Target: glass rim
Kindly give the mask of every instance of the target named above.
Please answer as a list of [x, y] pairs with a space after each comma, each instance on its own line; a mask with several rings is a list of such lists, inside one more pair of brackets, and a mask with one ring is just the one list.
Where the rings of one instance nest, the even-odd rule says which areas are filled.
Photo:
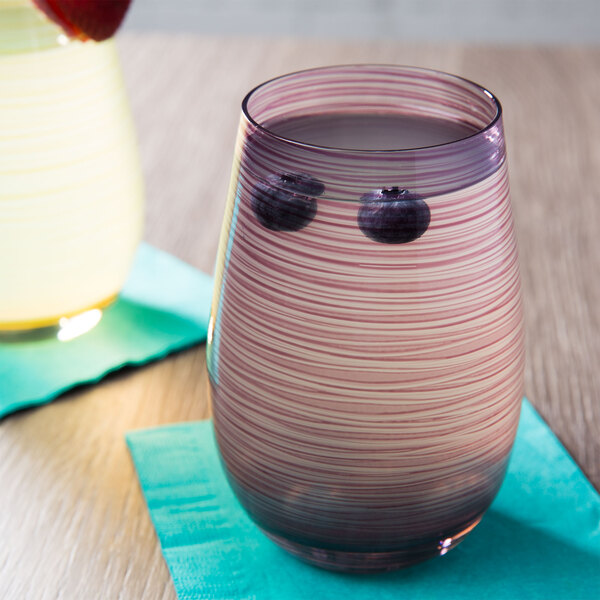
[[[394, 154], [415, 152], [448, 147], [471, 139], [484, 134], [495, 126], [500, 120], [502, 116], [502, 106], [497, 96], [485, 87], [467, 78], [440, 70], [414, 66], [389, 63], [349, 63], [345, 64], [328, 65], [297, 70], [271, 78], [257, 85], [247, 93], [242, 102], [242, 113], [246, 120], [259, 130], [273, 139], [289, 144], [311, 150], [318, 150], [334, 152], [369, 154]], [[300, 74], [335, 69], [344, 70], [356, 68], [383, 68], [398, 71], [409, 71], [436, 74], [467, 83], [473, 89], [483, 94], [491, 103], [495, 110], [495, 114], [485, 126], [479, 128], [468, 136], [438, 144], [407, 148], [389, 149], [371, 149], [345, 148], [306, 143], [277, 134], [257, 121], [250, 113], [248, 105], [254, 94], [264, 87], [274, 82]]]

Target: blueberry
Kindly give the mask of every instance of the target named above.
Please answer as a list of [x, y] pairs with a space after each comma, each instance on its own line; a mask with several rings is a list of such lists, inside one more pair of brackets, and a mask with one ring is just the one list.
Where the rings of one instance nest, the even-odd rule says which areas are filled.
[[285, 173], [284, 174], [270, 175], [265, 182], [260, 182], [256, 185], [251, 194], [251, 206], [259, 222], [266, 228], [276, 231], [297, 231], [307, 226], [315, 216], [317, 209], [317, 202], [314, 196], [320, 196], [324, 191], [324, 185], [319, 181], [311, 176], [305, 174]]
[[428, 206], [420, 195], [397, 187], [390, 187], [366, 194], [361, 197], [361, 203], [358, 214], [358, 225], [365, 236], [377, 242], [390, 244], [407, 243], [419, 238], [428, 228], [430, 221], [430, 211]]

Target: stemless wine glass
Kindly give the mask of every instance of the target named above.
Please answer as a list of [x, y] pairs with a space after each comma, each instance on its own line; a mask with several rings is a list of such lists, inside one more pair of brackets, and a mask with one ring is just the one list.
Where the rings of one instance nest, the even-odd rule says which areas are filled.
[[230, 484], [249, 515], [271, 539], [300, 558], [328, 569], [361, 572], [396, 569], [447, 552], [477, 525], [501, 485], [517, 426], [522, 392], [523, 344], [519, 272], [510, 203], [500, 104], [492, 94], [475, 83], [442, 72], [395, 66], [356, 65], [313, 69], [276, 78], [255, 88], [245, 97], [217, 265], [216, 287], [209, 332], [208, 360], [217, 442]]
[[0, 0], [0, 337], [52, 328], [68, 317], [87, 313], [93, 319], [85, 327], [93, 326], [102, 308], [114, 300], [126, 279], [141, 237], [143, 222], [143, 183], [135, 135], [114, 38], [99, 42], [70, 39], [29, 0]]

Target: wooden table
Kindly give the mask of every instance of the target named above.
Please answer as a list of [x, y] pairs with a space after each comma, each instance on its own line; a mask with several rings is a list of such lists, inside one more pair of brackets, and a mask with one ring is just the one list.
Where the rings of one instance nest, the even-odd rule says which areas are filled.
[[[147, 240], [210, 272], [214, 261], [242, 95], [254, 85], [277, 74], [316, 65], [356, 62], [382, 62], [420, 65], [455, 72], [488, 86], [504, 103], [513, 200], [520, 247], [527, 325], [526, 393], [593, 482], [600, 487], [600, 234], [600, 49], [497, 48], [249, 39], [137, 34], [120, 38], [124, 69], [139, 134], [147, 187]], [[122, 437], [126, 430], [207, 417], [205, 347], [197, 347], [147, 367], [122, 371], [95, 385], [76, 390], [47, 406], [8, 417], [0, 423], [0, 596], [4, 599], [171, 599], [176, 597]]]

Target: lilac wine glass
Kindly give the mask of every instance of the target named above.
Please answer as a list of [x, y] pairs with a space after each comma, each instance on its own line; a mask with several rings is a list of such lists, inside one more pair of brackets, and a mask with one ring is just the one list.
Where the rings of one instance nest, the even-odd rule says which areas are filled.
[[271, 539], [298, 557], [325, 568], [357, 572], [392, 570], [447, 552], [477, 525], [501, 485], [519, 418], [523, 372], [523, 334], [518, 263], [509, 196], [501, 107], [492, 93], [470, 81], [441, 72], [396, 66], [356, 65], [313, 69], [279, 77], [256, 87], [244, 98], [230, 189], [217, 262], [216, 286], [209, 331], [208, 360], [217, 443], [230, 484], [249, 515]]

